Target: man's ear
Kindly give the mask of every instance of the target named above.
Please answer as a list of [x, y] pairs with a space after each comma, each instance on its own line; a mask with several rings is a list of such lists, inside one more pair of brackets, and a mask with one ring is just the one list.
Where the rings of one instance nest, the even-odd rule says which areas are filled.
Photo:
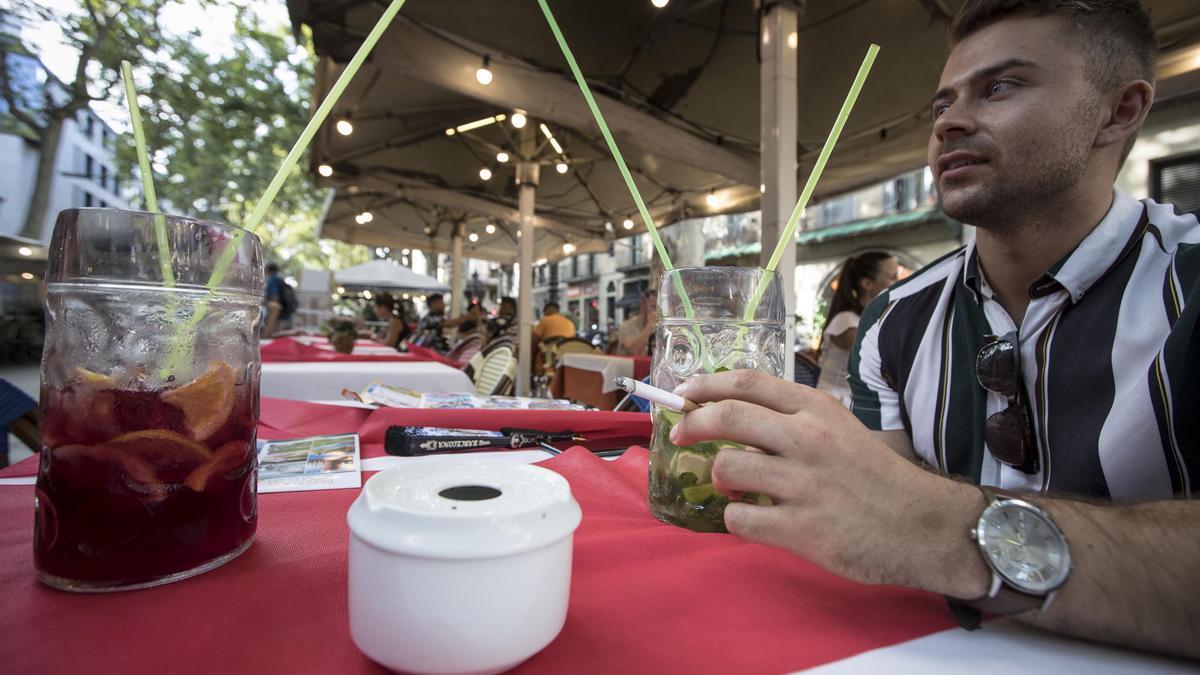
[[1136, 134], [1143, 124], [1153, 102], [1154, 87], [1145, 81], [1136, 80], [1124, 84], [1107, 97], [1108, 107], [1102, 124], [1098, 131], [1094, 145], [1099, 148], [1115, 144], [1123, 144], [1130, 137]]

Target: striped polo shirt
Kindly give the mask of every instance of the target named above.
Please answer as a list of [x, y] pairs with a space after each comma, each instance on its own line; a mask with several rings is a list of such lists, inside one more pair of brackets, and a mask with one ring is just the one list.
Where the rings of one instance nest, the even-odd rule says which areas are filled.
[[[879, 296], [863, 314], [849, 368], [854, 414], [874, 430], [906, 430], [919, 457], [944, 473], [1007, 489], [1069, 494], [1129, 502], [1191, 496], [1200, 490], [1200, 261], [1200, 225], [1194, 215], [1178, 215], [1171, 206], [1137, 200], [1117, 191], [1111, 209], [1097, 227], [1070, 253], [1029, 287], [1030, 304], [1019, 329], [995, 298], [979, 268], [974, 242], [940, 259]], [[985, 451], [985, 418], [1008, 407], [1004, 396], [984, 390], [976, 377], [976, 357], [988, 336], [1002, 336], [1018, 330], [1022, 377], [1040, 460], [1040, 472], [1032, 475], [1002, 464]]]

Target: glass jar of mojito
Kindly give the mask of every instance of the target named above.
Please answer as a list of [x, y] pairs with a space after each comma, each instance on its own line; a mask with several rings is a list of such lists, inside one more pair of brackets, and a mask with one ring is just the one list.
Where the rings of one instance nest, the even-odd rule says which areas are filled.
[[[784, 295], [780, 275], [763, 269], [740, 267], [679, 268], [665, 273], [659, 287], [656, 345], [651, 374], [651, 385], [670, 391], [694, 375], [746, 368], [760, 370], [776, 376], [784, 375], [785, 352]], [[726, 532], [723, 517], [728, 498], [713, 489], [712, 468], [717, 453], [724, 448], [742, 448], [738, 443], [716, 439], [679, 448], [670, 442], [669, 432], [683, 415], [656, 405], [652, 408], [653, 428], [649, 468], [649, 504], [652, 513], [662, 521], [700, 532]], [[750, 494], [742, 498], [759, 503], [768, 498]]]
[[255, 235], [215, 222], [113, 209], [77, 209], [60, 213], [50, 246], [46, 302], [47, 328], [41, 372], [41, 457], [36, 489], [34, 560], [40, 581], [59, 589], [88, 592], [141, 588], [189, 577], [229, 561], [250, 546], [257, 523], [255, 438], [259, 407], [259, 324], [264, 285], [260, 243]]

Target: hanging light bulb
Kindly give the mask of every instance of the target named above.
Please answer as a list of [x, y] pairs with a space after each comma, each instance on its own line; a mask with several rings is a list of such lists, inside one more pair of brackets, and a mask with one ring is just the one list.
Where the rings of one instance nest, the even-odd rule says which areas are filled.
[[669, 2], [669, 0], [651, 0], [651, 4], [655, 7], [660, 9], [665, 7]]
[[493, 73], [489, 68], [490, 60], [490, 56], [485, 55], [483, 58], [482, 64], [477, 70], [475, 76], [480, 85], [489, 85], [493, 79]]
[[471, 232], [468, 237], [469, 240], [474, 243], [478, 241], [479, 237], [478, 233], [474, 232]]
[[719, 205], [719, 201], [717, 197], [714, 192], [710, 190], [710, 191], [705, 198], [706, 204], [711, 208], [715, 208]]
[[480, 179], [484, 181], [488, 181], [492, 176], [492, 172], [488, 167], [484, 167], [480, 169], [479, 174]]
[[522, 236], [522, 231], [518, 229], [516, 232], [516, 236], [517, 238], [521, 238]]
[[411, 251], [410, 249], [406, 248], [405, 248], [401, 250], [402, 255], [406, 256], [410, 255]]
[[505, 163], [509, 161], [509, 157], [508, 153], [502, 151], [502, 152], [497, 153], [496, 157], [497, 161], [501, 163]]
[[428, 236], [433, 234], [433, 228], [428, 226], [423, 229], [424, 234]]
[[562, 250], [564, 254], [569, 255], [575, 252], [576, 248], [574, 244], [568, 242], [562, 245]]
[[524, 111], [518, 110], [512, 114], [510, 119], [512, 126], [519, 129], [525, 127], [527, 121], [527, 117]]
[[335, 128], [339, 134], [346, 136], [350, 136], [353, 132], [354, 128], [351, 122], [346, 119], [341, 119], [336, 122]]
[[625, 230], [629, 230], [633, 229], [634, 223], [632, 219], [626, 218], [622, 224]]
[[556, 165], [556, 171], [560, 174], [566, 174], [569, 169], [568, 163], [559, 161]]
[[344, 287], [343, 286], [339, 286], [338, 288], [337, 286], [336, 292], [339, 294], [344, 294], [346, 291]]
[[760, 184], [760, 192], [761, 194], [765, 194], [766, 190], [765, 182], [764, 184]]
[[320, 164], [317, 169], [319, 175], [325, 177], [329, 177], [333, 175], [333, 168], [328, 164]]
[[26, 257], [31, 257], [33, 252], [30, 247], [24, 246], [20, 246], [18, 250], [19, 255]]
[[485, 232], [488, 234], [494, 234], [496, 230], [496, 225], [489, 223], [485, 227]]

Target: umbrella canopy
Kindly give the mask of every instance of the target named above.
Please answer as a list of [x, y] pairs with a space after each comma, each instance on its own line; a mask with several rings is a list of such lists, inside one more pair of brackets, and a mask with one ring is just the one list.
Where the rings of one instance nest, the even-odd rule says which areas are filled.
[[352, 288], [383, 289], [402, 291], [414, 291], [422, 293], [442, 293], [450, 291], [450, 287], [434, 278], [418, 274], [394, 261], [376, 260], [339, 271], [334, 274], [334, 279], [339, 285]]
[[[464, 244], [467, 257], [506, 261], [515, 259], [517, 190], [513, 176], [522, 133], [533, 130], [541, 172], [536, 199], [534, 258], [555, 258], [598, 249], [595, 242], [645, 231], [630, 196], [539, 9], [534, 0], [409, 0], [347, 91], [313, 145], [311, 170], [328, 165], [320, 184], [338, 189], [324, 220], [323, 236], [363, 244], [444, 251], [454, 230], [477, 236]], [[658, 10], [647, 0], [549, 1], [658, 226], [693, 217], [759, 208], [761, 107], [760, 54], [764, 39], [783, 39], [796, 51], [798, 64], [797, 182], [807, 176], [869, 42], [880, 43], [883, 50], [816, 192], [817, 199], [860, 187], [924, 165], [930, 122], [930, 102], [944, 62], [947, 26], [962, 0], [924, 0], [785, 2], [802, 8], [796, 34], [772, 37], [760, 31], [763, 2], [748, 0], [675, 0]], [[382, 3], [339, 0], [287, 0], [293, 24], [310, 26], [319, 60], [314, 98], [323, 97], [380, 13]], [[1157, 99], [1196, 89], [1200, 59], [1191, 57], [1200, 34], [1200, 11], [1195, 0], [1147, 0], [1163, 51]], [[512, 122], [514, 111], [527, 113], [529, 126], [518, 130]], [[475, 74], [484, 65], [493, 75], [485, 85]], [[348, 136], [335, 130], [338, 121], [351, 123]], [[375, 216], [369, 223], [355, 221], [366, 210]]]

